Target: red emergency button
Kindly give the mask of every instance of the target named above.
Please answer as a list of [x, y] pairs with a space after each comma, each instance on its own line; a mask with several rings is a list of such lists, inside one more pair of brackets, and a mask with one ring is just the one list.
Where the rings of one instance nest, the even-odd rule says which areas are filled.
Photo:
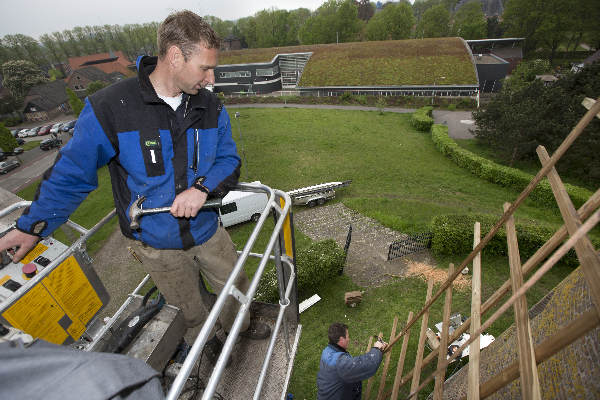
[[25, 264], [22, 268], [23, 275], [24, 275], [26, 279], [30, 279], [34, 277], [36, 275], [37, 271], [37, 266], [33, 263], [27, 263], [29, 264]]

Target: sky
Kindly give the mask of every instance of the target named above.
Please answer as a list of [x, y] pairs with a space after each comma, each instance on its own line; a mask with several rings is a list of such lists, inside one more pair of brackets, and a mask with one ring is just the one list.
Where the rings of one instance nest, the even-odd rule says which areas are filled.
[[37, 39], [43, 34], [72, 28], [76, 26], [115, 24], [121, 25], [156, 21], [160, 22], [172, 11], [188, 9], [200, 15], [212, 15], [225, 20], [233, 20], [252, 15], [261, 10], [273, 7], [290, 10], [302, 7], [315, 10], [326, 0], [263, 0], [259, 1], [229, 0], [109, 0], [0, 0], [0, 36], [19, 33], [31, 36]]

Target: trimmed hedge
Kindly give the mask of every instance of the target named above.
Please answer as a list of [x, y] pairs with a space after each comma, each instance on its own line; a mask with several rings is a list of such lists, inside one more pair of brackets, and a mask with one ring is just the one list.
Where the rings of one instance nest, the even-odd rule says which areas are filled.
[[[331, 239], [327, 240], [313, 243], [307, 248], [298, 250], [296, 256], [297, 282], [298, 296], [301, 298], [314, 294], [316, 289], [323, 283], [336, 277], [341, 269], [345, 259], [344, 251]], [[277, 277], [275, 267], [266, 271], [259, 284], [256, 294], [256, 299], [262, 301], [274, 303], [278, 301], [279, 297]]]
[[[500, 165], [473, 153], [459, 146], [453, 139], [448, 136], [448, 127], [443, 125], [435, 124], [431, 127], [432, 140], [441, 153], [448, 156], [458, 165], [466, 169], [472, 173], [490, 182], [503, 186], [512, 188], [520, 192], [528, 185], [533, 178], [533, 176], [520, 170]], [[556, 202], [550, 186], [547, 179], [543, 179], [536, 187], [528, 197], [539, 204], [550, 207], [556, 207]], [[592, 194], [589, 190], [565, 183], [566, 189], [571, 199], [577, 208], [581, 206]]]
[[426, 106], [417, 110], [411, 114], [410, 123], [412, 127], [420, 131], [427, 132], [431, 129], [434, 121], [432, 117], [432, 113], [433, 107], [431, 106]]
[[[473, 228], [476, 221], [481, 222], [481, 234], [482, 238], [490, 231], [499, 218], [490, 215], [476, 214], [468, 214], [466, 215], [440, 215], [433, 218], [431, 224], [433, 234], [432, 249], [435, 253], [457, 255], [470, 253], [473, 248]], [[556, 231], [550, 227], [529, 221], [516, 223], [516, 228], [520, 255], [522, 264], [537, 251]], [[483, 250], [484, 255], [507, 255], [507, 243], [505, 227], [502, 227], [491, 240]], [[561, 260], [568, 265], [575, 267], [579, 265], [575, 252], [572, 250]]]

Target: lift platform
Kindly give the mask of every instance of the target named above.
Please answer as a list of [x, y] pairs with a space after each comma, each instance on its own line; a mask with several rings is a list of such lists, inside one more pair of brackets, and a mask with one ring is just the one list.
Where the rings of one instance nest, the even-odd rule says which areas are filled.
[[[168, 388], [166, 399], [189, 398], [214, 399], [220, 395], [224, 398], [285, 399], [302, 327], [300, 323], [297, 298], [293, 222], [291, 211], [292, 200], [287, 193], [259, 184], [239, 184], [236, 190], [267, 194], [268, 201], [237, 261], [233, 270], [220, 295], [212, 295], [214, 303], [206, 321], [197, 335], [185, 360], [181, 364], [169, 362], [183, 334], [182, 314], [176, 307], [165, 305], [122, 352], [133, 357], [142, 359], [156, 370], [163, 371]], [[91, 268], [92, 261], [85, 249], [85, 241], [116, 215], [114, 210], [89, 230], [71, 221], [66, 223], [81, 235], [70, 247], [48, 237], [26, 256], [25, 264], [8, 262], [4, 267], [11, 277], [20, 278], [24, 265], [32, 263], [36, 271], [0, 297], [0, 322], [31, 335], [57, 344], [71, 346], [82, 351], [99, 351], [114, 332], [116, 326], [138, 308], [142, 300], [140, 292], [150, 277], [146, 276], [115, 314], [106, 323], [96, 317], [109, 300], [105, 289]], [[202, 356], [203, 349], [228, 296], [234, 297], [239, 303], [239, 311], [214, 369]], [[276, 267], [280, 295], [278, 305], [253, 301], [259, 282], [269, 262]], [[244, 316], [248, 313], [271, 326], [272, 336], [265, 341], [251, 341], [238, 336]], [[243, 293], [234, 286], [236, 275], [240, 274], [250, 256], [260, 261], [247, 292]], [[254, 252], [256, 241], [268, 218], [273, 218], [276, 223], [262, 252]], [[55, 289], [66, 275], [86, 289], [68, 291], [64, 288]], [[21, 208], [29, 206], [30, 202], [21, 201], [4, 208], [0, 213], [0, 219]], [[43, 314], [50, 319], [39, 318], [35, 323], [27, 322], [30, 314]], [[48, 301], [48, 296], [56, 300], [56, 306], [46, 307], [42, 301]], [[55, 296], [61, 290], [66, 293], [68, 301]], [[53, 314], [40, 312], [40, 308], [54, 310]], [[87, 297], [77, 303], [81, 293], [87, 293]], [[229, 355], [233, 355], [231, 366], [226, 366]], [[4, 232], [12, 227], [4, 226]]]

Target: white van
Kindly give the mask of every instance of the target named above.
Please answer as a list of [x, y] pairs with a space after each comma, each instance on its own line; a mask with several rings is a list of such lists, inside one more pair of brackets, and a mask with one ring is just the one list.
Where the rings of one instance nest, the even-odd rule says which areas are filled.
[[[267, 195], [264, 193], [259, 193], [236, 191], [231, 191], [223, 198], [222, 205], [219, 209], [219, 214], [224, 227], [230, 226], [251, 220], [255, 222], [259, 219], [261, 214], [266, 206], [268, 199]], [[256, 184], [261, 182], [252, 182]]]

